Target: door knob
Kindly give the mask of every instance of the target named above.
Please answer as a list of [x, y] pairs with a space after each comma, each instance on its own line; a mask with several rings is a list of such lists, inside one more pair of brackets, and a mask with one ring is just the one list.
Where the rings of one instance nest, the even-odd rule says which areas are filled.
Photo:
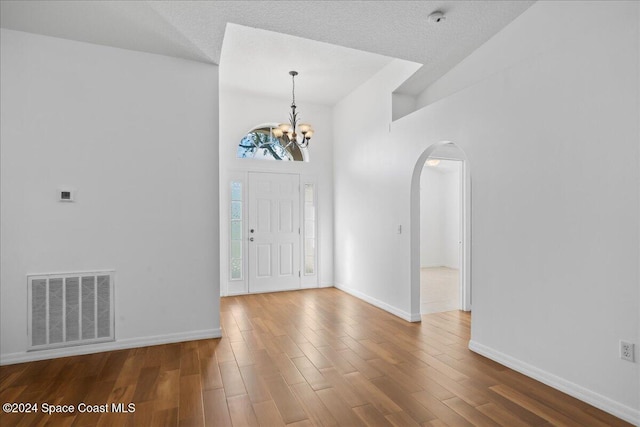
[[254, 229], [250, 229], [250, 233], [254, 233]]
[[255, 238], [251, 237], [250, 236], [249, 241], [253, 242], [255, 240], [253, 239]]

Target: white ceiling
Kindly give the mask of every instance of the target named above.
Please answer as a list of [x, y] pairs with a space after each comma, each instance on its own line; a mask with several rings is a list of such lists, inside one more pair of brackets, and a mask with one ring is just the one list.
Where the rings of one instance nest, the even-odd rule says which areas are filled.
[[208, 57], [181, 32], [153, 10], [148, 2], [130, 1], [30, 1], [4, 1], [0, 1], [0, 27], [97, 44], [165, 55], [206, 62], [214, 62], [214, 58]]
[[298, 71], [299, 75], [295, 79], [298, 105], [309, 102], [326, 105], [333, 105], [389, 63], [393, 58], [279, 33], [232, 24], [227, 25], [220, 62], [220, 85], [228, 88], [285, 99], [290, 102], [292, 86], [291, 77], [288, 73], [292, 70]]
[[[534, 3], [530, 0], [466, 1], [158, 1], [4, 1], [0, 2], [0, 25], [6, 28], [105, 45], [172, 56], [204, 62], [220, 63], [226, 24], [230, 23], [271, 31], [424, 64], [422, 68], [398, 90], [404, 93], [416, 94], [445, 73]], [[307, 55], [310, 65], [300, 64], [300, 86], [305, 76], [323, 72], [317, 66], [345, 71], [347, 67], [363, 68], [351, 77], [367, 76], [373, 66], [382, 60], [378, 57], [369, 57], [353, 51], [348, 64], [341, 64], [337, 59], [344, 59], [347, 55], [313, 64], [313, 55]], [[436, 9], [446, 13], [447, 18], [442, 24], [432, 25], [427, 22], [427, 16]], [[254, 49], [254, 53], [270, 57], [279, 53], [265, 50], [258, 52]], [[339, 80], [325, 82], [325, 87], [340, 86]], [[300, 46], [304, 43], [298, 40], [290, 43]], [[336, 80], [344, 77], [334, 72]]]

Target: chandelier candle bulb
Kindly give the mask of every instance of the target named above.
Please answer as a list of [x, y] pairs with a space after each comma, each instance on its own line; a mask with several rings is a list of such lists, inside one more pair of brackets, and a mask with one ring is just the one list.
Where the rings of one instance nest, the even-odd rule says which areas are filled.
[[299, 128], [301, 132], [303, 135], [307, 133], [310, 129], [311, 131], [311, 126], [308, 124], [300, 124]]
[[283, 123], [278, 126], [280, 130], [284, 133], [289, 133], [290, 131], [291, 126], [289, 124]]

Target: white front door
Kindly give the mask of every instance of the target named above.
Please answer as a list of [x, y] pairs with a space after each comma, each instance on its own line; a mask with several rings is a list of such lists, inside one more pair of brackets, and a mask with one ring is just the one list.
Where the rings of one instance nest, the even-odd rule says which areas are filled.
[[249, 293], [287, 290], [300, 288], [300, 235], [299, 176], [291, 174], [263, 173], [249, 173], [249, 213], [248, 218], [249, 278]]

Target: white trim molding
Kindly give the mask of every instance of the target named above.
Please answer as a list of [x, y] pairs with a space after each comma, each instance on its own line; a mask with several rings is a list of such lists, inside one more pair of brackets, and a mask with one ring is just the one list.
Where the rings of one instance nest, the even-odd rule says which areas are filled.
[[472, 340], [471, 340], [468, 347], [472, 351], [488, 358], [547, 385], [611, 414], [635, 425], [640, 425], [640, 411], [620, 403], [600, 394], [564, 379], [541, 369], [496, 350]]
[[334, 283], [336, 288], [349, 294], [389, 313], [409, 322], [421, 322], [421, 317], [420, 313], [414, 313], [412, 314], [392, 306], [379, 300], [354, 289], [345, 286], [338, 283]]
[[72, 356], [90, 354], [116, 350], [135, 348], [196, 340], [207, 339], [222, 338], [222, 333], [221, 328], [212, 329], [180, 333], [169, 334], [137, 338], [130, 338], [92, 345], [87, 345], [72, 347], [67, 347], [49, 350], [33, 351], [29, 351], [6, 354], [0, 356], [0, 365], [6, 365], [50, 359]]

